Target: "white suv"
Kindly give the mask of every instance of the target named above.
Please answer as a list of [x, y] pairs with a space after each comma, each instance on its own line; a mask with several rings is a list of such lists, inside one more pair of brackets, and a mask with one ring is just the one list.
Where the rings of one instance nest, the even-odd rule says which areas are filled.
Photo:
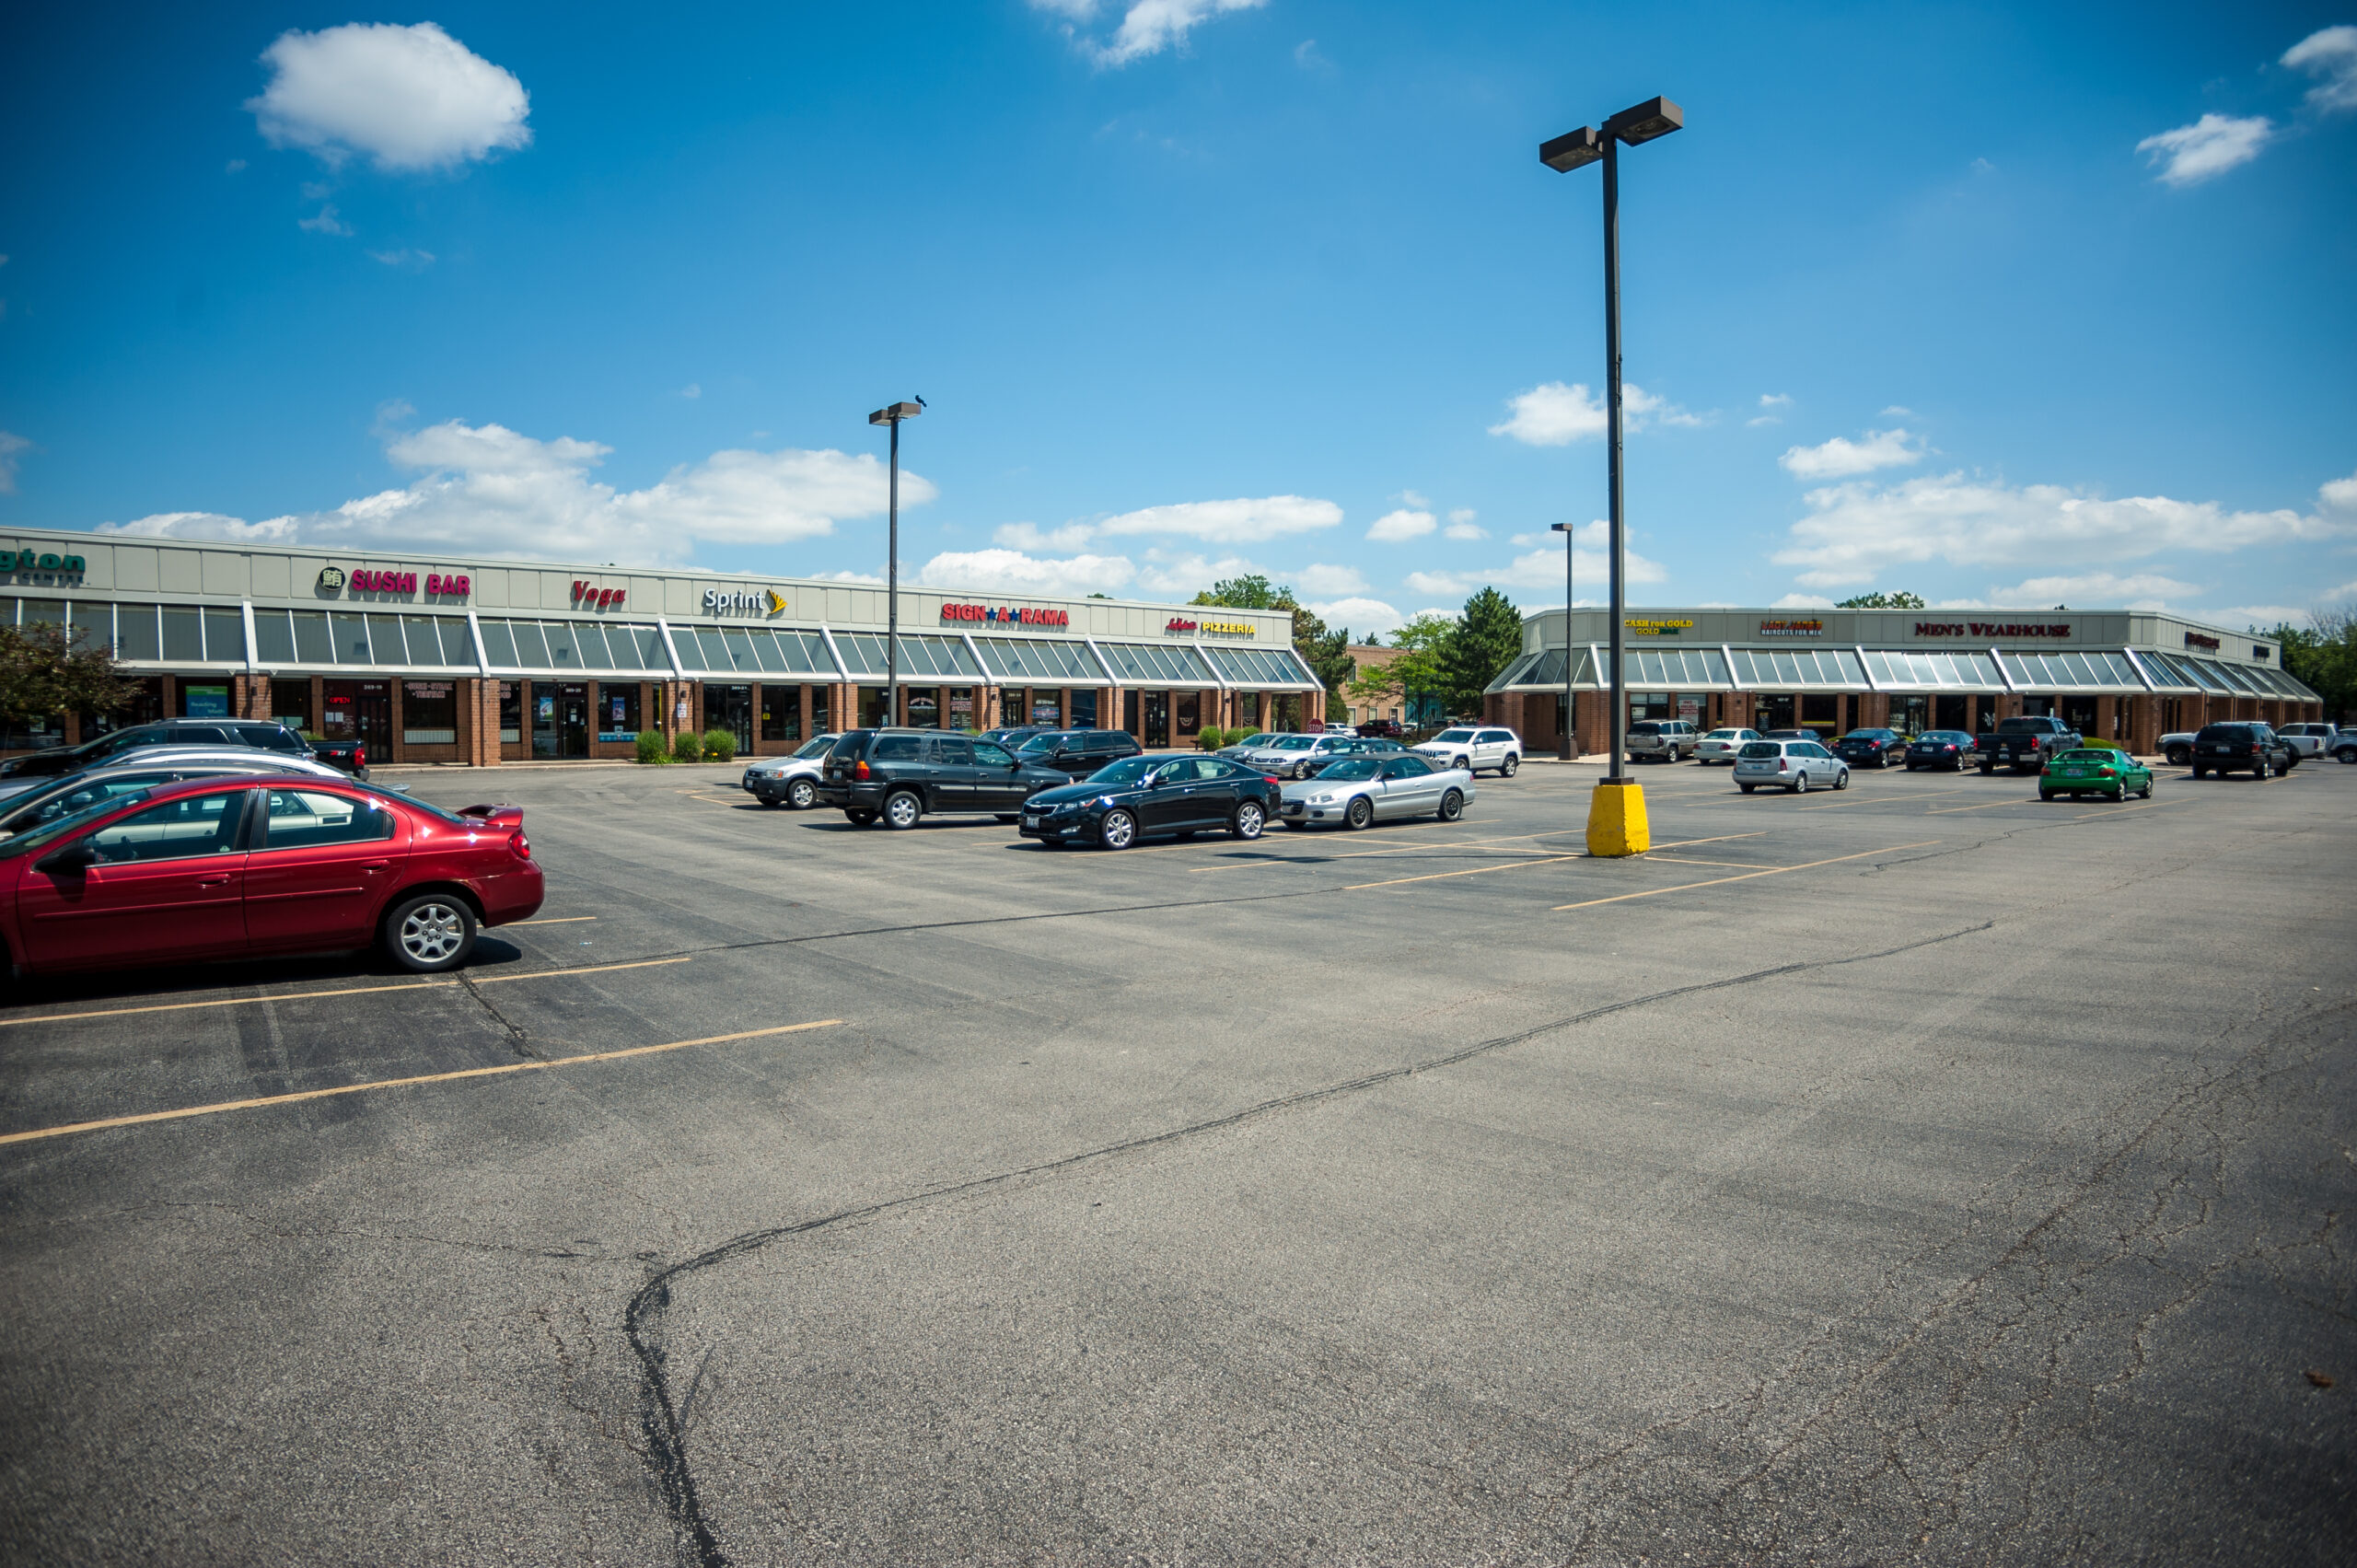
[[1518, 770], [1522, 756], [1522, 743], [1515, 731], [1502, 727], [1458, 726], [1446, 729], [1411, 749], [1445, 768], [1459, 768], [1474, 773], [1493, 769], [1503, 777], [1512, 777]]

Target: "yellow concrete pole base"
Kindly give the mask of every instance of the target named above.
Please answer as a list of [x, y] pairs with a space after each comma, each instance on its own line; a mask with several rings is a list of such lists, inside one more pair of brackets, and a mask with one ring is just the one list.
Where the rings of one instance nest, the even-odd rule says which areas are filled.
[[1641, 784], [1631, 781], [1618, 783], [1607, 781], [1595, 785], [1586, 831], [1586, 846], [1590, 856], [1617, 857], [1648, 853], [1650, 846], [1650, 829]]

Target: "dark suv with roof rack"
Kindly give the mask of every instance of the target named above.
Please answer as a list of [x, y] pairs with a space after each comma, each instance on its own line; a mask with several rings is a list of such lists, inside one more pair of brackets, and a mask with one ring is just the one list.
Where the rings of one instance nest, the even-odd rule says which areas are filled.
[[297, 732], [273, 721], [221, 718], [158, 720], [117, 730], [75, 746], [56, 748], [13, 759], [0, 766], [0, 777], [13, 778], [59, 775], [86, 769], [137, 747], [168, 746], [251, 748], [308, 758], [313, 750]]
[[1013, 823], [1028, 797], [1072, 781], [1053, 767], [1036, 765], [996, 743], [959, 733], [912, 729], [860, 729], [846, 732], [825, 759], [818, 783], [819, 803], [841, 808], [854, 826], [881, 823], [897, 830], [911, 829], [926, 814], [988, 815]]
[[1086, 728], [1044, 731], [1019, 742], [1016, 753], [1027, 764], [1056, 770], [1071, 781], [1085, 778], [1110, 762], [1139, 754], [1143, 749], [1135, 738], [1121, 730]]

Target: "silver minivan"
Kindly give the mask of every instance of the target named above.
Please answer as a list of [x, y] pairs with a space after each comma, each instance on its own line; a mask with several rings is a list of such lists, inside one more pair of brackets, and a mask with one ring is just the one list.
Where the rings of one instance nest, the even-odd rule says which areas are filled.
[[1761, 739], [1745, 743], [1735, 755], [1734, 772], [1739, 789], [1747, 795], [1764, 784], [1781, 787], [1792, 793], [1805, 793], [1813, 788], [1847, 789], [1850, 782], [1850, 766], [1817, 741]]

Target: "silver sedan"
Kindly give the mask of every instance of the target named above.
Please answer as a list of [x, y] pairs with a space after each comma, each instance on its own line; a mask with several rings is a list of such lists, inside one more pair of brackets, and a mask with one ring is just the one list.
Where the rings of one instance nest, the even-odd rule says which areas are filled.
[[1279, 818], [1289, 830], [1326, 824], [1362, 830], [1376, 820], [1430, 815], [1443, 821], [1456, 821], [1476, 793], [1471, 773], [1464, 769], [1436, 769], [1425, 759], [1412, 755], [1383, 757], [1350, 757], [1333, 763], [1314, 778], [1283, 786]]

